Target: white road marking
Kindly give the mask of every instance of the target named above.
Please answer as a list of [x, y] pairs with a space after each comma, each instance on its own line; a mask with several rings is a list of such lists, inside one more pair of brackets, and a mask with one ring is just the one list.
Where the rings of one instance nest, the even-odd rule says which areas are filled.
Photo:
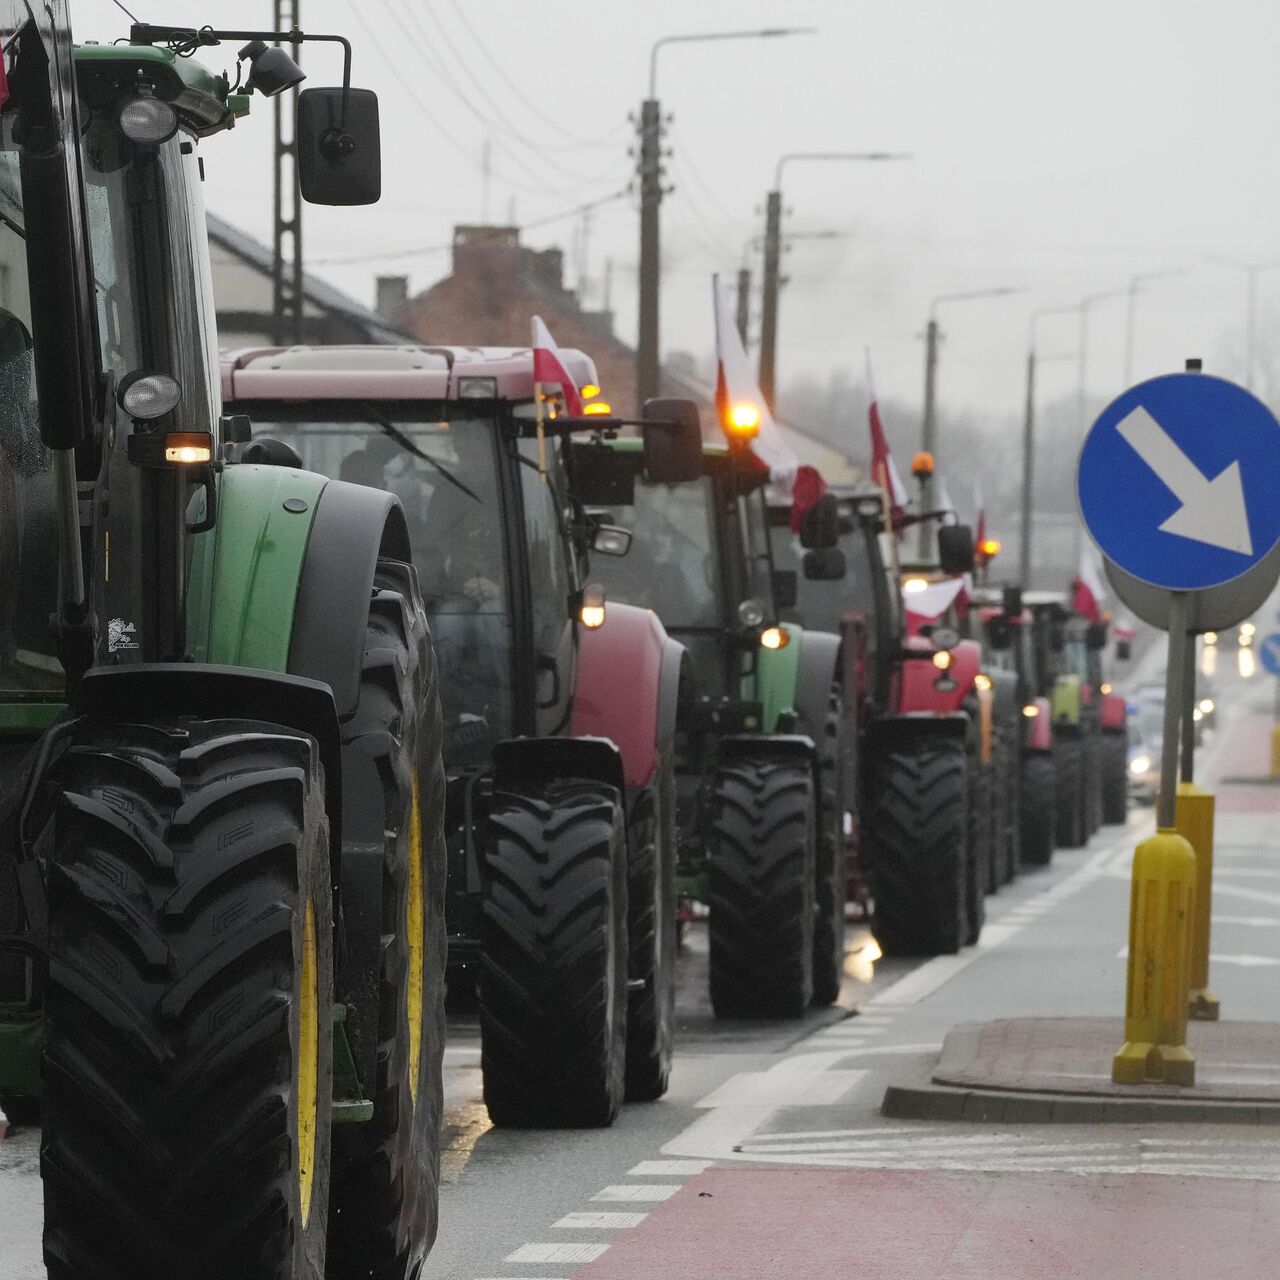
[[650, 1160], [640, 1162], [628, 1171], [630, 1176], [665, 1176], [698, 1175], [714, 1165], [714, 1161], [704, 1160]]
[[1272, 927], [1280, 927], [1280, 918], [1222, 915], [1213, 915], [1210, 923], [1217, 925], [1230, 925], [1265, 928]]
[[585, 1243], [530, 1243], [520, 1247], [508, 1256], [504, 1261], [533, 1263], [564, 1262], [585, 1263], [595, 1261], [607, 1251], [609, 1244]]
[[586, 1212], [580, 1211], [567, 1214], [551, 1225], [551, 1229], [603, 1229], [608, 1230], [627, 1229], [639, 1225], [648, 1215], [643, 1212], [628, 1213], [622, 1212]]
[[612, 1184], [590, 1198], [595, 1202], [663, 1201], [668, 1199], [681, 1189], [681, 1184], [649, 1184]]

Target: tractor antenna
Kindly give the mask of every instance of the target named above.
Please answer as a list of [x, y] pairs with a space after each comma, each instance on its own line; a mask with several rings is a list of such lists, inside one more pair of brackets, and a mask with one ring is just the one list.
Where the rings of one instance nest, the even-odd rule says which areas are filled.
[[119, 0], [113, 0], [113, 3], [135, 24], [141, 21]]

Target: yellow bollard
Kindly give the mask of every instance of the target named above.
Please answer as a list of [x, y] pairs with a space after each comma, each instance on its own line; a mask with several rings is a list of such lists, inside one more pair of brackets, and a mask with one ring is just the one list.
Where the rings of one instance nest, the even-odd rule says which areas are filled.
[[1126, 1043], [1113, 1059], [1112, 1080], [1118, 1084], [1140, 1084], [1150, 1081], [1189, 1086], [1195, 1084], [1195, 1061], [1186, 1044], [1189, 966], [1196, 877], [1195, 855], [1186, 838], [1173, 829], [1162, 829], [1137, 846], [1133, 863], [1125, 1025]]
[[1271, 761], [1270, 776], [1272, 780], [1280, 780], [1280, 723], [1272, 727], [1271, 736]]
[[1189, 1017], [1193, 1020], [1218, 1020], [1220, 1015], [1220, 999], [1208, 988], [1214, 840], [1215, 796], [1195, 783], [1181, 782], [1177, 791], [1175, 827], [1193, 848], [1196, 869], [1191, 951], [1189, 967]]

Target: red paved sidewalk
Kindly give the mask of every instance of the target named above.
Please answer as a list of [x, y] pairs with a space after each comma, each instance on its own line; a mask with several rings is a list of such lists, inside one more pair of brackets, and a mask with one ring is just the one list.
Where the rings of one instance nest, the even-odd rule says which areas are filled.
[[1114, 1175], [943, 1173], [894, 1170], [747, 1169], [709, 1169], [618, 1239], [601, 1259], [573, 1272], [574, 1280], [820, 1280], [1120, 1280], [1262, 1280], [1280, 1269], [1280, 1183], [1161, 1175]]
[[1229, 737], [1215, 760], [1207, 785], [1217, 795], [1216, 808], [1218, 813], [1262, 814], [1280, 812], [1280, 787], [1268, 783], [1271, 747], [1271, 732], [1274, 721], [1272, 714], [1253, 711], [1242, 715], [1231, 728]]

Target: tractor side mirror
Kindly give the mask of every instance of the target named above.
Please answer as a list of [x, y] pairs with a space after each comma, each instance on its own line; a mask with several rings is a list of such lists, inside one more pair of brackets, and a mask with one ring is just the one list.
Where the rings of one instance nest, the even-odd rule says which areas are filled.
[[1118, 661], [1126, 662], [1130, 660], [1131, 656], [1131, 642], [1127, 639], [1121, 639], [1116, 642], [1115, 656]]
[[687, 483], [700, 478], [703, 468], [703, 453], [700, 417], [697, 404], [693, 400], [656, 398], [645, 401], [642, 414], [643, 455], [646, 474], [651, 481], [664, 484]]
[[838, 503], [834, 495], [827, 493], [817, 499], [804, 513], [800, 520], [799, 535], [802, 548], [810, 550], [823, 550], [838, 546], [840, 527], [840, 516]]
[[300, 92], [297, 102], [297, 158], [301, 195], [309, 203], [334, 206], [368, 205], [379, 201], [381, 190], [380, 127], [377, 95], [369, 89], [313, 88]]
[[793, 570], [774, 570], [772, 574], [772, 589], [775, 607], [780, 610], [794, 609], [798, 601], [798, 574]]
[[592, 542], [592, 550], [599, 554], [617, 557], [625, 556], [629, 552], [633, 538], [633, 532], [625, 527], [601, 523], [595, 527]]
[[803, 560], [803, 572], [806, 579], [813, 581], [840, 581], [845, 578], [847, 571], [847, 562], [843, 551], [837, 547], [807, 551]]
[[986, 622], [986, 634], [989, 647], [994, 651], [1005, 651], [1011, 648], [1013, 643], [1013, 625], [1005, 615], [995, 615]]
[[1086, 634], [1086, 648], [1092, 651], [1100, 651], [1106, 648], [1108, 640], [1108, 625], [1104, 622], [1094, 622], [1089, 624]]
[[972, 572], [975, 565], [975, 551], [972, 531], [969, 526], [960, 524], [941, 525], [938, 531], [939, 566], [944, 574], [954, 576]]
[[1017, 617], [1021, 615], [1023, 608], [1022, 587], [1014, 585], [1004, 587], [1002, 595], [1002, 612], [1008, 617]]

